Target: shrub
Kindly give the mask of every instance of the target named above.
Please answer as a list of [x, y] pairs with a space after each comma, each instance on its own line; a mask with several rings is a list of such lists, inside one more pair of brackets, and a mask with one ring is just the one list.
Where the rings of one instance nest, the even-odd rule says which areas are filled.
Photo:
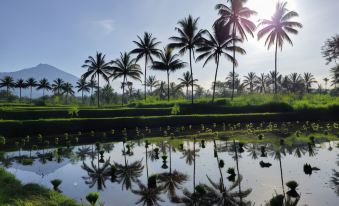
[[176, 104], [172, 107], [171, 111], [171, 115], [176, 115], [180, 113], [180, 106], [177, 104]]
[[54, 189], [57, 190], [60, 185], [61, 185], [62, 181], [63, 180], [57, 179], [53, 179], [55, 180], [51, 180], [51, 184], [52, 184]]
[[0, 137], [0, 146], [1, 146], [6, 144], [6, 140], [5, 137], [1, 136]]
[[93, 206], [94, 206], [99, 198], [100, 194], [97, 192], [93, 192], [89, 193], [86, 197], [86, 200]]
[[286, 186], [290, 188], [291, 190], [295, 190], [298, 186], [298, 183], [295, 181], [290, 181], [286, 183]]

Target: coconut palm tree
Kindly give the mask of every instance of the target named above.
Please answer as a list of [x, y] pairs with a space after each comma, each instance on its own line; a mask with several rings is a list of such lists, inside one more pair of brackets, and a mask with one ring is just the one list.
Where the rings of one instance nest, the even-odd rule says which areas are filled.
[[276, 83], [277, 87], [277, 91], [278, 89], [281, 85], [279, 84], [281, 81], [282, 77], [281, 73], [280, 75], [278, 71], [277, 73], [274, 71], [269, 71], [268, 76], [267, 74], [268, 79], [268, 83], [269, 85], [273, 85], [273, 89]]
[[[285, 40], [293, 46], [292, 41], [288, 35], [288, 33], [294, 34], [298, 34], [297, 28], [302, 28], [302, 24], [295, 21], [291, 21], [291, 18], [298, 17], [298, 13], [294, 11], [289, 11], [286, 7], [288, 2], [278, 2], [276, 6], [276, 10], [270, 21], [266, 19], [261, 20], [259, 26], [263, 27], [257, 34], [259, 41], [262, 37], [267, 36], [265, 43], [265, 47], [267, 45], [268, 49], [275, 44], [275, 74], [277, 75], [277, 56], [278, 46], [282, 51], [283, 44]], [[277, 92], [277, 77], [275, 75], [274, 83], [274, 87], [275, 95]]]
[[266, 85], [268, 84], [267, 80], [268, 80], [267, 74], [266, 76], [264, 73], [261, 73], [259, 77], [258, 75], [256, 79], [254, 82], [256, 86], [256, 90], [260, 92], [261, 93], [266, 93]]
[[296, 73], [292, 73], [288, 76], [288, 80], [290, 84], [291, 91], [295, 93], [296, 92], [301, 89], [304, 85], [303, 84], [303, 80], [300, 74]]
[[19, 88], [19, 93], [20, 97], [19, 95], [20, 101], [21, 99], [22, 94], [21, 96], [22, 93], [21, 92], [23, 88], [26, 88], [26, 84], [24, 80], [21, 78], [17, 80], [15, 84], [15, 87], [18, 88]]
[[[230, 28], [231, 35], [234, 40], [238, 36], [243, 40], [247, 38], [247, 33], [254, 37], [253, 33], [256, 28], [255, 24], [249, 18], [257, 13], [256, 12], [244, 6], [244, 3], [246, 3], [246, 0], [228, 0], [230, 5], [217, 4], [215, 8], [220, 16], [215, 23], [223, 23], [226, 27]], [[232, 90], [232, 97], [231, 95], [232, 101], [234, 96], [235, 82], [235, 77], [233, 77]], [[236, 63], [234, 60], [233, 65], [233, 74], [235, 74], [235, 69]], [[233, 52], [233, 59], [236, 59], [235, 55], [235, 48]], [[235, 40], [233, 44], [234, 49], [235, 47]]]
[[32, 99], [32, 88], [37, 86], [37, 82], [34, 78], [30, 78], [26, 80], [26, 84], [29, 88], [30, 86], [30, 103]]
[[0, 88], [2, 87], [6, 87], [7, 98], [8, 96], [9, 98], [9, 89], [13, 88], [15, 86], [14, 79], [10, 76], [5, 76], [4, 78], [0, 80]]
[[37, 86], [37, 90], [42, 90], [43, 92], [43, 96], [45, 96], [45, 90], [46, 90], [48, 91], [52, 89], [49, 82], [46, 78], [44, 78], [40, 80]]
[[166, 86], [166, 82], [165, 81], [161, 81], [159, 85], [158, 84], [158, 88], [153, 92], [158, 95], [159, 95], [160, 99], [164, 99], [167, 95], [166, 94], [166, 88], [165, 90]]
[[[192, 59], [192, 55], [194, 60], [194, 55], [195, 47], [201, 43], [202, 39], [202, 35], [204, 32], [204, 30], [198, 30], [198, 22], [199, 18], [193, 18], [190, 14], [188, 17], [178, 21], [178, 25], [180, 26], [175, 28], [176, 30], [179, 34], [179, 36], [173, 36], [169, 39], [175, 42], [170, 44], [169, 43], [169, 47], [174, 48], [178, 48], [181, 55], [184, 55], [188, 50], [189, 54], [189, 58], [191, 77], [193, 79]], [[192, 103], [193, 105], [194, 92], [193, 83], [192, 85], [191, 98]]]
[[313, 83], [317, 83], [317, 82], [313, 75], [309, 72], [305, 72], [303, 75], [303, 80], [305, 85], [306, 91], [307, 93], [311, 92], [309, 91], [312, 86]]
[[168, 72], [167, 73], [167, 84], [168, 88], [167, 93], [168, 98], [168, 102], [170, 98], [170, 94], [169, 91], [170, 85], [169, 78], [170, 72], [174, 72], [177, 70], [184, 68], [186, 65], [186, 63], [181, 61], [182, 60], [178, 59], [178, 55], [176, 54], [173, 55], [172, 51], [174, 51], [171, 48], [167, 47], [159, 54], [159, 61], [154, 61], [152, 66], [151, 68], [155, 70], [164, 71]]
[[146, 90], [147, 85], [146, 76], [146, 70], [148, 63], [149, 59], [153, 64], [153, 58], [154, 56], [158, 56], [160, 52], [160, 50], [156, 48], [156, 47], [161, 43], [157, 41], [156, 38], [153, 38], [151, 33], [145, 32], [144, 35], [143, 40], [141, 37], [137, 36], [139, 40], [139, 42], [135, 41], [133, 41], [137, 46], [138, 47], [130, 52], [133, 54], [137, 54], [136, 61], [138, 61], [142, 58], [146, 59], [145, 60], [144, 77], [144, 82], [145, 90], [144, 88], [145, 96], [145, 102], [146, 100], [147, 93]]
[[251, 93], [252, 93], [255, 85], [255, 81], [257, 78], [256, 74], [253, 72], [249, 72], [247, 76], [244, 76], [244, 78], [245, 78], [243, 82], [245, 86], [249, 86], [250, 92]]
[[180, 82], [178, 86], [179, 88], [186, 87], [186, 97], [188, 100], [188, 89], [189, 87], [192, 83], [193, 81], [193, 83], [195, 87], [196, 86], [198, 85], [194, 83], [195, 82], [199, 81], [196, 79], [192, 80], [191, 75], [189, 71], [183, 73], [182, 78], [178, 78], [178, 79]]
[[138, 178], [142, 176], [142, 174], [144, 167], [142, 164], [142, 160], [138, 161], [135, 161], [132, 163], [130, 165], [126, 159], [126, 155], [124, 155], [125, 159], [125, 163], [124, 164], [114, 163], [115, 166], [117, 170], [116, 173], [116, 181], [120, 184], [121, 182], [122, 186], [122, 190], [125, 186], [126, 190], [127, 190], [131, 189], [132, 185], [132, 183], [136, 183], [139, 182]]
[[68, 96], [73, 96], [74, 94], [73, 85], [71, 83], [68, 82], [64, 83], [62, 90], [64, 91], [61, 93], [66, 94], [66, 104], [68, 101]]
[[337, 65], [338, 64], [339, 56], [339, 36], [337, 33], [336, 35], [326, 40], [326, 41], [322, 49], [323, 58], [324, 56], [327, 62], [325, 63], [328, 64], [334, 61]]
[[327, 85], [329, 80], [326, 76], [323, 80], [325, 83], [325, 92], [327, 89]]
[[62, 78], [57, 78], [57, 79], [53, 81], [52, 85], [52, 89], [54, 93], [55, 93], [59, 96], [62, 90], [64, 83], [65, 83], [64, 80], [60, 79]]
[[157, 78], [154, 76], [148, 76], [147, 80], [146, 81], [146, 86], [150, 87], [150, 92], [152, 95], [152, 89], [153, 87], [157, 87], [159, 85], [159, 81], [155, 79]]
[[89, 84], [85, 79], [81, 78], [75, 83], [77, 84], [76, 87], [78, 89], [77, 92], [80, 92], [81, 90], [82, 98], [82, 104], [83, 102], [84, 92], [89, 92], [90, 90], [90, 86]]
[[223, 26], [225, 25], [221, 22], [214, 24], [213, 30], [214, 28], [213, 35], [208, 31], [206, 31], [208, 38], [203, 38], [202, 43], [197, 50], [197, 52], [203, 53], [197, 57], [197, 61], [204, 59], [206, 59], [203, 65], [203, 68], [210, 60], [215, 61], [216, 67], [215, 75], [213, 84], [213, 88], [212, 103], [214, 103], [215, 91], [216, 82], [219, 65], [220, 58], [222, 55], [233, 63], [236, 64], [235, 60], [230, 53], [233, 51], [236, 51], [242, 54], [245, 54], [245, 50], [241, 48], [234, 45], [234, 42], [239, 41], [241, 39], [231, 38], [233, 37], [225, 34], [229, 33], [229, 27]]
[[130, 54], [125, 52], [120, 54], [120, 58], [119, 58], [114, 61], [113, 60], [113, 65], [112, 67], [114, 71], [111, 77], [113, 77], [113, 80], [118, 78], [123, 77], [122, 90], [123, 88], [122, 101], [122, 106], [124, 103], [124, 99], [125, 87], [127, 83], [127, 77], [128, 77], [135, 80], [141, 81], [141, 78], [142, 72], [139, 65], [136, 63], [136, 59], [132, 58]]
[[332, 83], [331, 85], [335, 87], [336, 88], [337, 88], [337, 84], [339, 84], [339, 66], [335, 66], [337, 67], [331, 68], [330, 73], [331, 71], [331, 79], [332, 79], [331, 83]]
[[97, 105], [99, 108], [100, 104], [100, 96], [99, 98], [100, 90], [100, 76], [102, 76], [106, 82], [108, 82], [110, 73], [112, 70], [111, 66], [112, 62], [106, 62], [105, 57], [106, 56], [101, 53], [97, 52], [95, 57], [90, 56], [87, 58], [82, 66], [83, 68], [87, 68], [87, 72], [85, 72], [82, 76], [82, 78], [86, 80], [89, 76], [91, 76], [91, 80], [95, 80], [96, 77], [97, 79]]

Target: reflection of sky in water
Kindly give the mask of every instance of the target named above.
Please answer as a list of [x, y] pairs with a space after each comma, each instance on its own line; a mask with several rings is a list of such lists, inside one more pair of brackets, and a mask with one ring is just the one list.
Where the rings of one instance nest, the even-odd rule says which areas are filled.
[[[337, 205], [339, 199], [330, 183], [330, 179], [333, 174], [332, 169], [338, 169], [337, 160], [339, 149], [335, 147], [335, 143], [331, 143], [333, 150], [328, 151], [329, 143], [325, 143], [321, 145], [317, 145], [316, 156], [310, 158], [307, 151], [301, 158], [297, 158], [294, 154], [283, 156], [282, 161], [284, 183], [295, 179], [299, 184], [298, 191], [301, 195], [299, 205]], [[62, 178], [63, 182], [60, 187], [63, 193], [79, 201], [89, 192], [97, 190], [96, 185], [90, 189], [82, 178], [88, 174], [81, 168], [82, 162], [81, 160], [72, 161], [66, 158], [63, 163], [50, 162], [44, 165], [36, 159], [33, 166], [24, 166], [14, 163], [8, 170], [14, 174], [25, 183], [32, 182], [38, 183], [51, 188], [50, 180]], [[259, 205], [270, 199], [274, 193], [282, 194], [280, 174], [279, 161], [268, 154], [268, 157], [260, 157], [260, 150], [257, 150], [258, 159], [253, 159], [248, 151], [243, 152], [239, 161], [240, 172], [244, 178], [241, 184], [242, 189], [252, 188], [252, 193], [245, 199], [254, 202]], [[205, 149], [200, 148], [198, 142], [196, 148], [200, 150], [197, 154], [196, 169], [196, 184], [203, 183], [209, 184], [206, 174], [216, 183], [220, 177], [216, 159], [213, 152], [213, 142], [207, 142]], [[122, 184], [112, 183], [107, 179], [106, 186], [101, 193], [100, 200], [108, 205], [132, 205], [139, 200], [139, 197], [124, 188], [122, 189]], [[182, 186], [192, 191], [193, 187], [192, 183], [193, 165], [187, 165], [185, 159], [180, 158], [184, 155], [178, 150], [172, 153], [172, 171], [177, 170], [190, 176], [188, 181]], [[225, 165], [222, 170], [226, 185], [229, 186], [230, 182], [225, 178], [229, 175], [225, 171], [230, 167], [236, 167], [236, 163], [232, 157], [234, 155], [229, 152], [219, 152], [219, 158], [225, 160]], [[124, 164], [124, 156], [122, 156], [122, 143], [116, 143], [113, 150], [110, 154], [104, 153], [105, 160], [110, 156], [111, 162], [116, 162]], [[143, 145], [139, 146], [135, 144], [133, 156], [127, 156], [127, 160], [130, 164], [134, 161], [143, 159], [143, 164], [145, 164], [145, 149]], [[161, 169], [162, 162], [160, 153], [160, 159], [152, 162], [149, 158], [149, 174], [160, 173], [170, 170]], [[304, 174], [303, 166], [306, 162], [321, 169], [310, 176]], [[270, 168], [261, 168], [258, 163], [262, 160], [273, 164]], [[145, 166], [143, 174], [139, 179], [142, 183], [147, 184], [146, 169]], [[161, 205], [171, 205], [167, 197], [167, 193], [161, 196], [164, 201]], [[193, 144], [185, 142], [185, 148], [189, 147], [193, 149]], [[138, 190], [138, 185], [134, 183], [131, 187]], [[91, 160], [88, 156], [85, 161], [90, 165]], [[155, 145], [150, 145], [148, 150], [155, 148]], [[182, 191], [177, 191], [178, 196], [182, 194]], [[39, 175], [43, 170], [44, 176]], [[285, 185], [285, 191], [289, 190]], [[11, 152], [9, 156], [15, 155]], [[97, 164], [96, 159], [93, 163]], [[74, 151], [78, 150], [77, 146]]]

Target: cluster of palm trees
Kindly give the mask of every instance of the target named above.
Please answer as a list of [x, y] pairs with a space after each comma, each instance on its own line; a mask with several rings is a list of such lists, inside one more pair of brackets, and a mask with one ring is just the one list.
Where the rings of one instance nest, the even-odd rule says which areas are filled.
[[[143, 83], [145, 88], [144, 95], [146, 101], [147, 96], [146, 88], [148, 85], [151, 89], [155, 86], [154, 77], [150, 76], [147, 80], [147, 68], [149, 64], [151, 69], [163, 71], [167, 72], [167, 90], [169, 95], [170, 73], [185, 67], [186, 63], [180, 60], [178, 55], [183, 55], [188, 53], [189, 59], [189, 82], [186, 87], [191, 87], [191, 100], [193, 104], [194, 83], [192, 61], [205, 60], [204, 66], [211, 60], [215, 61], [216, 67], [213, 90], [212, 102], [214, 101], [216, 80], [221, 56], [233, 63], [233, 68], [232, 99], [233, 99], [235, 87], [235, 68], [237, 61], [235, 56], [236, 52], [240, 54], [246, 54], [245, 50], [238, 45], [247, 39], [247, 33], [254, 37], [254, 32], [257, 27], [249, 18], [257, 13], [245, 6], [246, 0], [230, 0], [227, 5], [219, 4], [215, 7], [218, 12], [219, 16], [213, 25], [213, 31], [212, 33], [207, 30], [198, 28], [198, 24], [199, 18], [193, 18], [190, 14], [188, 17], [178, 21], [178, 25], [175, 29], [179, 35], [168, 38], [172, 41], [162, 50], [158, 49], [160, 42], [149, 33], [145, 32], [143, 38], [138, 35], [138, 41], [133, 41], [137, 47], [130, 52], [121, 54], [120, 58], [112, 61], [106, 61], [103, 54], [97, 53], [95, 58], [90, 56], [85, 62], [83, 66], [89, 70], [83, 76], [84, 79], [91, 77], [91, 79], [97, 78], [98, 83], [97, 88], [99, 92], [99, 76], [102, 76], [108, 83], [110, 78], [114, 80], [121, 77], [123, 80], [122, 84], [123, 98], [125, 86], [128, 78], [141, 81], [141, 74], [145, 75]], [[286, 7], [287, 3], [281, 3], [277, 3], [275, 14], [269, 19], [263, 19], [258, 26], [262, 29], [257, 33], [258, 39], [267, 36], [265, 43], [269, 48], [275, 44], [275, 53], [274, 90], [276, 94], [278, 89], [277, 54], [278, 48], [282, 49], [285, 40], [291, 44], [293, 43], [287, 33], [297, 34], [302, 25], [291, 19], [299, 15], [294, 11], [289, 11]], [[144, 72], [142, 72], [138, 61], [144, 57]], [[201, 54], [195, 59], [195, 53]], [[179, 54], [174, 54], [176, 48]], [[136, 58], [131, 57], [135, 54]], [[99, 105], [99, 96], [98, 98], [98, 107]]]

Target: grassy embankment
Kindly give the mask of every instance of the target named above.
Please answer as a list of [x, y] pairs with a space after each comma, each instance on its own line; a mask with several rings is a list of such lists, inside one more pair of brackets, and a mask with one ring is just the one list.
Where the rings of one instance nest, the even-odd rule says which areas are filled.
[[0, 205], [7, 206], [57, 206], [61, 205], [66, 206], [81, 206], [73, 200], [57, 192], [48, 189], [36, 184], [28, 184], [24, 185], [19, 181], [15, 177], [15, 176], [5, 171], [4, 169], [0, 168]]

